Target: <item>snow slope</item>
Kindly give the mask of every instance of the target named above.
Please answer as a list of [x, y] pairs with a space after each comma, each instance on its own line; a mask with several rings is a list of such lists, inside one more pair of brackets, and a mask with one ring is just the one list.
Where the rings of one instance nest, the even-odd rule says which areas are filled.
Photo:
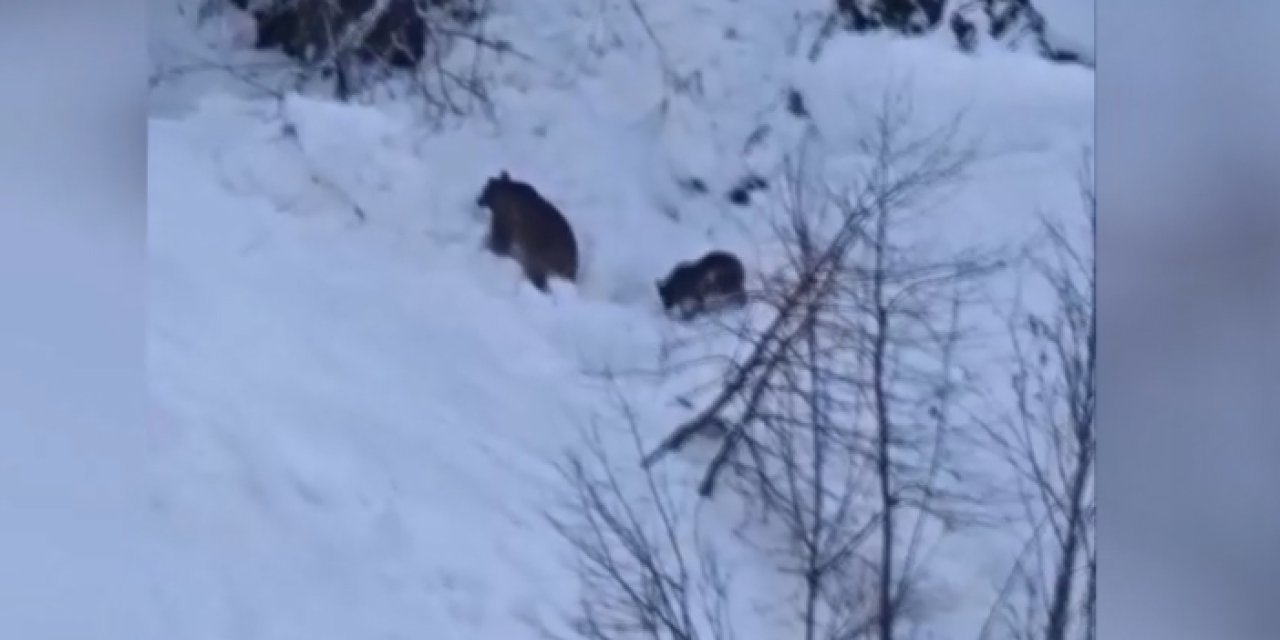
[[1038, 0], [1033, 4], [1044, 16], [1050, 27], [1051, 34], [1055, 42], [1081, 52], [1091, 59], [1096, 55], [1095, 27], [1096, 13], [1094, 0]]
[[[786, 88], [801, 90], [811, 111], [828, 171], [837, 174], [852, 160], [860, 120], [888, 84], [910, 77], [922, 119], [936, 123], [964, 106], [988, 153], [968, 185], [947, 202], [946, 225], [920, 232], [948, 247], [1019, 239], [1031, 230], [1035, 209], [1074, 206], [1076, 161], [1092, 134], [1092, 74], [1015, 54], [958, 55], [940, 41], [838, 37], [815, 64], [790, 54], [816, 27], [816, 2], [748, 1], [672, 0], [644, 3], [662, 54], [625, 2], [566, 1], [552, 4], [502, 3], [487, 28], [536, 60], [498, 65], [497, 124], [478, 119], [435, 130], [420, 125], [403, 105], [345, 106], [296, 95], [283, 103], [229, 97], [212, 75], [158, 90], [149, 130], [150, 370], [161, 471], [153, 496], [155, 524], [175, 539], [153, 604], [164, 637], [189, 639], [398, 638], [466, 639], [530, 637], [529, 621], [572, 603], [577, 585], [541, 512], [553, 504], [555, 456], [578, 441], [580, 427], [611, 410], [611, 397], [592, 370], [654, 368], [663, 339], [675, 331], [658, 311], [651, 284], [676, 262], [712, 246], [728, 247], [762, 268], [777, 260], [765, 240], [763, 207], [735, 208], [719, 196], [747, 169], [771, 173], [805, 130], [781, 105]], [[473, 202], [484, 179], [503, 168], [533, 183], [567, 213], [585, 250], [583, 281], [543, 297], [522, 281], [514, 264], [478, 251], [484, 223]], [[933, 624], [945, 638], [974, 637], [999, 574], [999, 542], [968, 541], [942, 578], [952, 595]], [[666, 389], [644, 379], [625, 379], [646, 437], [655, 438], [683, 414]], [[702, 95], [690, 97], [663, 88], [663, 57], [682, 75], [700, 71]], [[712, 193], [686, 197], [674, 183], [690, 174], [705, 180]], [[743, 142], [764, 123], [773, 133], [745, 155]], [[704, 517], [725, 533], [734, 522], [713, 508]]]

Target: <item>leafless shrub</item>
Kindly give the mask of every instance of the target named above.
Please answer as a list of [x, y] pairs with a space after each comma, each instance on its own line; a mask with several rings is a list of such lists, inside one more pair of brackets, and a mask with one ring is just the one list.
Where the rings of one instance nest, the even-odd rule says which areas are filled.
[[1000, 637], [1054, 640], [1096, 637], [1096, 506], [1093, 477], [1096, 449], [1095, 413], [1096, 401], [1095, 375], [1096, 359], [1095, 268], [1092, 243], [1097, 224], [1091, 164], [1086, 162], [1080, 177], [1082, 202], [1079, 225], [1043, 217], [1044, 246], [1031, 253], [1029, 263], [1038, 282], [1051, 294], [1048, 304], [1033, 310], [1017, 307], [1010, 320], [1008, 331], [1014, 355], [1014, 369], [1010, 382], [1013, 409], [1010, 416], [985, 428], [994, 449], [1002, 454], [1018, 483], [1016, 492], [1029, 533], [1009, 580], [984, 629], [983, 638]]
[[782, 180], [781, 216], [774, 233], [786, 256], [785, 264], [762, 277], [743, 321], [710, 323], [710, 332], [738, 344], [732, 355], [697, 352], [672, 364], [675, 370], [712, 366], [717, 372], [709, 386], [691, 392], [693, 415], [643, 454], [641, 468], [645, 473], [699, 435], [720, 439], [696, 489], [706, 499], [724, 484], [748, 501], [767, 525], [754, 543], [775, 560], [781, 575], [795, 585], [796, 638], [831, 640], [906, 638], [914, 587], [923, 573], [925, 552], [940, 531], [981, 521], [983, 497], [963, 482], [956, 407], [968, 387], [960, 360], [966, 337], [965, 314], [984, 278], [1003, 266], [992, 254], [974, 252], [933, 259], [909, 242], [905, 230], [919, 227], [929, 206], [963, 180], [976, 152], [960, 139], [960, 117], [920, 133], [906, 91], [887, 93], [862, 144], [866, 168], [846, 189], [819, 185], [803, 159], [788, 159]]
[[[583, 450], [569, 453], [558, 467], [568, 493], [562, 508], [548, 515], [549, 522], [573, 550], [582, 595], [579, 608], [567, 618], [572, 634], [585, 640], [616, 640], [624, 638], [644, 638], [654, 640], [733, 640], [732, 624], [728, 612], [728, 581], [713, 549], [694, 536], [692, 543], [686, 537], [685, 524], [664, 480], [650, 470], [642, 470], [638, 491], [621, 478], [596, 425], [587, 432]], [[621, 417], [637, 453], [641, 446], [634, 416], [624, 402]], [[543, 625], [539, 630], [547, 637], [557, 638], [561, 635]]]
[[496, 56], [521, 55], [507, 42], [485, 34], [485, 18], [489, 13], [489, 0], [266, 0], [262, 3], [232, 0], [205, 0], [198, 20], [206, 20], [235, 5], [242, 10], [253, 10], [259, 17], [259, 37], [268, 39], [264, 46], [281, 47], [288, 59], [287, 63], [268, 65], [235, 63], [184, 52], [174, 54], [183, 59], [153, 74], [152, 86], [195, 71], [219, 70], [271, 96], [329, 84], [339, 101], [356, 101], [378, 97], [409, 98], [420, 104], [426, 121], [438, 123], [449, 117], [478, 113], [492, 117], [487, 65]]

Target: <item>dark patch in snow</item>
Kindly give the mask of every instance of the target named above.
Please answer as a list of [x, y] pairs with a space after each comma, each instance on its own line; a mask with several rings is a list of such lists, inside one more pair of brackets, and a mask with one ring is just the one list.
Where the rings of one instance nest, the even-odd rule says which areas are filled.
[[754, 174], [750, 174], [738, 182], [726, 195], [727, 199], [733, 204], [740, 206], [746, 206], [750, 204], [752, 194], [757, 191], [768, 190], [768, 182], [763, 178]]
[[787, 97], [787, 111], [797, 118], [808, 119], [810, 115], [802, 94], [797, 90], [793, 88], [788, 90]]
[[706, 184], [701, 178], [694, 177], [679, 179], [678, 183], [681, 188], [688, 193], [699, 195], [706, 194], [709, 190]]

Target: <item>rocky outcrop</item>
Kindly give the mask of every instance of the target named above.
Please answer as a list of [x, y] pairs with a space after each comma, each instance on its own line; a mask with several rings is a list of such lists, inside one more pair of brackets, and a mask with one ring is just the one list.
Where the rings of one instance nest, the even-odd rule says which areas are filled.
[[1031, 0], [968, 0], [958, 3], [949, 16], [949, 26], [957, 41], [957, 45], [968, 51], [975, 50], [984, 39], [1010, 48], [1029, 50], [1055, 62], [1074, 63], [1092, 66], [1092, 60], [1080, 52], [1053, 41], [1045, 17], [1032, 5]]
[[846, 28], [859, 32], [886, 30], [894, 31], [906, 35], [921, 35], [934, 29], [940, 24], [947, 0], [835, 0], [838, 12], [844, 20]]
[[846, 29], [858, 32], [889, 30], [908, 36], [917, 36], [932, 32], [945, 24], [960, 49], [973, 52], [988, 42], [1008, 48], [1028, 50], [1056, 62], [1075, 63], [1092, 66], [1092, 60], [1082, 53], [1053, 42], [1043, 14], [1035, 8], [1030, 0], [834, 0], [838, 13]]

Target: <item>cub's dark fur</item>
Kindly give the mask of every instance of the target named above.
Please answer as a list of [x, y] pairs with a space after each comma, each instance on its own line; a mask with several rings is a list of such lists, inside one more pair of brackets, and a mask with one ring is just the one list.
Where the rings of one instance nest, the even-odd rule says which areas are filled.
[[555, 275], [569, 281], [576, 281], [579, 264], [578, 246], [570, 224], [562, 214], [530, 185], [510, 178], [504, 170], [498, 177], [489, 179], [477, 201], [478, 206], [487, 207], [491, 213], [490, 229], [487, 240], [488, 249], [497, 255], [514, 258], [520, 264], [531, 283], [544, 292], [548, 290], [548, 276]]
[[656, 285], [665, 309], [669, 311], [674, 307], [683, 307], [682, 315], [686, 320], [708, 309], [708, 302], [724, 300], [735, 306], [740, 306], [746, 303], [744, 267], [739, 259], [731, 253], [717, 250], [709, 252], [697, 261], [679, 263], [665, 280], [658, 281]]

